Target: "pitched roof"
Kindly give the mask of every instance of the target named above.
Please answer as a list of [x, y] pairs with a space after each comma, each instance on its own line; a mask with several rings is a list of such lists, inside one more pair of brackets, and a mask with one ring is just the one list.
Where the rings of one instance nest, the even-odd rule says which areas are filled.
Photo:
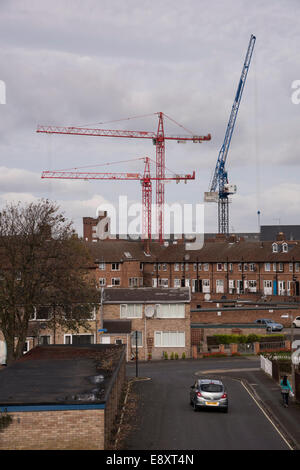
[[[135, 242], [118, 240], [87, 244], [96, 263], [103, 262], [120, 262], [133, 260], [145, 263], [165, 263], [202, 262], [257, 262], [300, 261], [300, 242], [292, 241], [287, 241], [288, 247], [288, 252], [273, 253], [272, 248], [272, 241], [267, 242], [237, 241], [231, 243], [223, 240], [219, 241], [205, 242], [202, 249], [198, 250], [185, 250], [185, 244], [181, 243], [175, 245], [163, 246], [156, 242], [150, 243], [150, 255], [145, 255], [143, 243], [139, 241]], [[133, 257], [128, 257], [125, 253], [129, 253]]]
[[153, 304], [164, 303], [186, 303], [190, 301], [190, 287], [178, 288], [141, 288], [111, 288], [103, 289], [102, 299], [104, 304], [119, 303], [149, 303]]

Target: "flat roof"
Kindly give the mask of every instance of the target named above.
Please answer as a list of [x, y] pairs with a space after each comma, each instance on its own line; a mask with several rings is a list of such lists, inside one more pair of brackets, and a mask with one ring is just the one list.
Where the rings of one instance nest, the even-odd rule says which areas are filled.
[[[0, 406], [11, 405], [39, 405], [43, 404], [68, 405], [98, 404], [105, 403], [107, 394], [115, 368], [118, 366], [121, 356], [124, 351], [124, 346], [114, 345], [92, 345], [84, 346], [62, 345], [52, 345], [48, 346], [39, 346], [26, 353], [23, 358], [0, 371]], [[111, 370], [105, 369], [105, 363], [111, 361], [112, 366]]]

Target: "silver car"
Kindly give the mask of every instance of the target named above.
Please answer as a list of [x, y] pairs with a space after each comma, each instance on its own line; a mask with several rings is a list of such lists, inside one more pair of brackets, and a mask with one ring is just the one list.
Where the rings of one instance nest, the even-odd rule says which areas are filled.
[[219, 409], [226, 413], [228, 410], [228, 399], [227, 392], [224, 385], [220, 380], [212, 379], [199, 379], [191, 386], [190, 395], [190, 403], [193, 407], [194, 411], [196, 411], [202, 408], [214, 408]]

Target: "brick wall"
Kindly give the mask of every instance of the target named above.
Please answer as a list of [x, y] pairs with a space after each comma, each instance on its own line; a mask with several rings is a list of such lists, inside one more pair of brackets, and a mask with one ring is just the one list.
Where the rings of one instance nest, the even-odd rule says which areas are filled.
[[[143, 339], [142, 342], [142, 347], [138, 348], [139, 360], [148, 360], [148, 354], [151, 353], [153, 359], [161, 359], [164, 351], [167, 351], [169, 355], [173, 352], [178, 354], [180, 358], [183, 352], [184, 352], [187, 358], [191, 356], [190, 325], [190, 308], [188, 304], [185, 304], [185, 318], [170, 318], [166, 319], [158, 318], [146, 318], [144, 312], [142, 318], [131, 318], [131, 327], [132, 331], [141, 331]], [[155, 347], [154, 342], [154, 335], [155, 331], [185, 331], [185, 347]], [[120, 304], [105, 304], [103, 307], [103, 320], [109, 319], [113, 320], [120, 319]], [[135, 356], [135, 346], [132, 351]]]
[[0, 450], [104, 450], [104, 410], [68, 410], [66, 411], [47, 411], [8, 413], [13, 419], [11, 424], [0, 433]]
[[[270, 318], [287, 327], [290, 327], [290, 319], [281, 318], [281, 315], [286, 314], [290, 314], [294, 317], [300, 314], [298, 310], [289, 310], [284, 308], [277, 310], [271, 308], [264, 310], [234, 310], [227, 308], [215, 307], [215, 304], [210, 304], [211, 308], [218, 308], [218, 311], [207, 311], [191, 312], [191, 323], [210, 323], [214, 324], [231, 323], [251, 323], [260, 318]], [[217, 314], [221, 311], [221, 315]], [[203, 309], [205, 308], [203, 304]]]

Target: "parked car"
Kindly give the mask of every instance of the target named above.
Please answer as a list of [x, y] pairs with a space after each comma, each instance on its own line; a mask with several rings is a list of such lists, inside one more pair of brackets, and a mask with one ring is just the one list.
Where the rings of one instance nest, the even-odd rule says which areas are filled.
[[292, 323], [295, 328], [299, 328], [300, 326], [300, 316], [297, 316], [293, 321], [293, 323]]
[[262, 324], [266, 326], [266, 330], [271, 332], [274, 331], [280, 331], [283, 329], [283, 325], [274, 321], [275, 320], [269, 319], [259, 319], [254, 323]]
[[202, 408], [216, 408], [221, 410], [224, 412], [228, 412], [228, 397], [227, 392], [224, 385], [221, 380], [209, 379], [197, 379], [195, 383], [191, 386], [190, 395], [190, 403], [193, 407], [194, 411], [196, 411]]

